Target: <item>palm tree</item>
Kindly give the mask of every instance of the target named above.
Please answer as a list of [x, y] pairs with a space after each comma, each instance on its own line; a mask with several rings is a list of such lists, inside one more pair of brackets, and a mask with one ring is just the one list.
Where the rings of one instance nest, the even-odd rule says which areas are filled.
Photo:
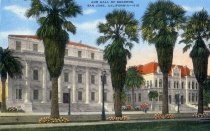
[[98, 45], [103, 44], [107, 44], [104, 51], [104, 56], [105, 60], [107, 60], [110, 66], [111, 74], [112, 85], [114, 90], [114, 102], [115, 116], [118, 117], [122, 117], [122, 110], [121, 108], [122, 104], [122, 100], [121, 96], [125, 82], [126, 74], [126, 67], [127, 61], [131, 56], [131, 55], [130, 51], [134, 44], [134, 42], [138, 42], [139, 41], [138, 36], [138, 21], [134, 19], [134, 14], [125, 10], [115, 10], [106, 15], [106, 22], [104, 23], [99, 23], [98, 28], [100, 33], [104, 34], [97, 39], [97, 43]]
[[173, 56], [173, 51], [178, 35], [177, 29], [179, 28], [181, 24], [185, 21], [185, 16], [184, 18], [185, 11], [179, 6], [168, 0], [159, 0], [153, 3], [150, 3], [144, 14], [142, 18], [142, 24], [141, 28], [143, 36], [143, 39], [149, 42], [149, 44], [154, 44], [157, 52], [158, 61], [160, 69], [163, 75], [163, 94], [162, 113], [165, 114], [169, 113], [168, 106], [168, 74], [170, 70], [172, 64]]
[[71, 21], [70, 21], [66, 18], [76, 17], [77, 15], [82, 13], [81, 7], [77, 5], [74, 1], [75, 0], [32, 0], [31, 8], [26, 13], [27, 17], [36, 17], [38, 22], [40, 26], [36, 32], [37, 36], [43, 39], [44, 46], [45, 50], [44, 50], [47, 67], [51, 78], [52, 86], [51, 112], [51, 117], [54, 118], [59, 118], [58, 92], [58, 78], [60, 75], [62, 71], [64, 63], [64, 55], [66, 44], [69, 40], [69, 36], [67, 32], [68, 31], [74, 34], [76, 33], [76, 28]]
[[8, 75], [12, 78], [14, 78], [16, 76], [21, 76], [22, 74], [22, 69], [23, 67], [18, 57], [13, 56], [13, 52], [7, 48], [8, 49], [2, 49], [4, 48], [0, 47], [0, 71], [2, 86], [2, 96], [1, 111], [4, 112], [6, 111], [6, 96], [5, 98], [6, 91], [5, 93], [6, 83], [5, 85], [8, 76], [6, 75]]
[[203, 10], [196, 12], [188, 19], [186, 23], [183, 27], [184, 33], [182, 34], [183, 40], [179, 42], [181, 43], [182, 42], [187, 45], [183, 48], [183, 52], [187, 51], [189, 49], [193, 46], [193, 47], [190, 53], [190, 56], [192, 59], [194, 71], [194, 73], [199, 85], [199, 89], [198, 108], [198, 113], [203, 113], [203, 94], [204, 82], [207, 77], [207, 71], [208, 63], [209, 51], [206, 46], [204, 40], [208, 40], [210, 37], [210, 20], [207, 11]]
[[134, 95], [134, 89], [136, 88], [140, 88], [143, 83], [144, 85], [144, 79], [140, 74], [135, 66], [131, 66], [133, 67], [129, 67], [126, 73], [126, 75], [125, 86], [130, 89], [131, 89], [132, 93], [132, 104], [133, 108], [135, 108]]

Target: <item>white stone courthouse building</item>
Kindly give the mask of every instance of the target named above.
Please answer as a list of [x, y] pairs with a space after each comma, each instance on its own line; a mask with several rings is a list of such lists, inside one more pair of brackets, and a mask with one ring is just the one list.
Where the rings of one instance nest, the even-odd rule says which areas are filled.
[[[102, 84], [101, 79], [102, 71], [105, 70], [106, 72], [105, 89], [105, 110], [113, 110], [113, 91], [111, 81], [111, 77], [109, 65], [103, 60], [103, 50], [83, 44], [72, 42], [68, 42], [66, 48], [65, 52], [64, 67], [62, 73], [58, 80], [58, 92], [60, 111], [63, 112], [67, 112], [69, 100], [71, 100], [71, 111], [79, 112], [82, 111], [101, 111], [102, 95]], [[43, 41], [39, 39], [35, 36], [27, 35], [9, 35], [8, 37], [9, 49], [14, 50], [14, 55], [20, 57], [23, 65], [23, 76], [14, 79], [8, 78], [8, 95], [7, 102], [8, 106], [19, 106], [26, 111], [31, 112], [49, 112], [51, 103], [51, 86], [50, 77], [46, 65], [44, 54], [44, 50]]]
[[[177, 105], [176, 97], [177, 93], [179, 96], [180, 106], [180, 110], [183, 111], [192, 111], [192, 110], [197, 108], [198, 98], [198, 85], [197, 81], [193, 72], [193, 70], [190, 70], [187, 66], [177, 65], [172, 65], [168, 78], [169, 82], [168, 83], [168, 96], [169, 108], [172, 112], [173, 111], [177, 110]], [[134, 97], [135, 105], [138, 106], [143, 103], [146, 102], [151, 105], [152, 110], [161, 110], [162, 106], [162, 98], [163, 80], [163, 76], [161, 71], [157, 62], [152, 62], [142, 65], [138, 65], [137, 68], [140, 74], [142, 74], [142, 75], [145, 80], [145, 84], [139, 88], [136, 88], [135, 91]], [[148, 95], [150, 91], [157, 91], [159, 95], [158, 99], [151, 101], [153, 100], [149, 99]], [[131, 91], [128, 91], [128, 100], [127, 104], [131, 104], [131, 97], [132, 99]]]

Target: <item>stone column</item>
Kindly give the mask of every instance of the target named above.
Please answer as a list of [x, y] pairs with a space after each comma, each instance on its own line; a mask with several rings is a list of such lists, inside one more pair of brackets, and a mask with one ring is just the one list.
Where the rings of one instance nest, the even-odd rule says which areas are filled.
[[86, 67], [86, 102], [84, 103], [88, 104], [89, 102], [89, 82], [90, 84], [89, 80], [90, 78], [89, 73], [89, 69], [90, 68]]
[[101, 104], [102, 102], [102, 88], [101, 75], [101, 71], [102, 70], [98, 69], [98, 88], [99, 86], [98, 91], [98, 103]]
[[62, 103], [62, 93], [63, 95], [62, 90], [62, 79], [61, 81], [62, 73], [61, 75], [58, 79], [58, 102], [61, 103]]
[[47, 78], [46, 65], [43, 61], [42, 66], [43, 70], [42, 68], [43, 75], [42, 88], [42, 103], [46, 103], [47, 101], [47, 95], [46, 97], [47, 92], [47, 88], [46, 84]]
[[188, 77], [186, 75], [186, 77], [185, 81], [186, 79], [185, 83], [185, 87], [186, 93], [185, 95], [186, 99], [186, 104], [189, 104], [189, 95], [188, 82]]
[[76, 83], [75, 85], [76, 81], [76, 66], [73, 66], [72, 75], [72, 103], [75, 103], [76, 101], [76, 94], [75, 96], [76, 92]]
[[31, 102], [30, 97], [31, 93], [30, 95], [30, 80], [29, 71], [30, 67], [29, 66], [29, 62], [26, 61], [25, 64], [25, 77], [26, 75], [25, 80], [26, 78], [25, 86], [26, 84], [25, 89], [25, 101], [23, 102], [27, 103], [30, 103]]

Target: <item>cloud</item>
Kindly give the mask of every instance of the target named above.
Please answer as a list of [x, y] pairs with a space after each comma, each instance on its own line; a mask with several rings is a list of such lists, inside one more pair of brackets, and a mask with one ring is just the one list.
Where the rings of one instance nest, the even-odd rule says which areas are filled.
[[82, 22], [84, 23], [75, 23], [76, 26], [79, 31], [86, 32], [90, 34], [99, 34], [97, 32], [98, 28], [97, 30], [97, 24], [98, 26], [99, 22], [105, 22], [105, 19], [95, 19], [97, 20]]
[[203, 7], [199, 6], [194, 7], [186, 6], [182, 6], [186, 11], [190, 12], [194, 12], [199, 11], [203, 9]]
[[30, 29], [23, 29], [25, 30], [21, 29], [17, 29], [15, 30], [5, 31], [1, 31], [0, 34], [1, 38], [0, 36], [0, 41], [1, 47], [2, 45], [5, 49], [8, 45], [8, 42], [7, 44], [8, 39], [8, 35], [12, 35], [10, 34], [17, 35], [34, 35], [35, 33], [36, 32]]
[[97, 11], [93, 9], [86, 9], [88, 10], [84, 10], [83, 14], [86, 15], [88, 15], [93, 14]]
[[15, 14], [17, 14], [15, 15], [21, 19], [26, 20], [32, 20], [32, 18], [30, 18], [28, 19], [25, 15], [26, 12], [28, 8], [16, 5], [12, 5], [8, 6], [5, 6], [3, 9], [11, 12]]

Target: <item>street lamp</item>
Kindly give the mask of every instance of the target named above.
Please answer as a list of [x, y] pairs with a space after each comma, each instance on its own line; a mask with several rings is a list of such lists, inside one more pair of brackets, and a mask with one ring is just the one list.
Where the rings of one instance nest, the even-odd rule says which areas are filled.
[[69, 103], [68, 110], [68, 114], [70, 117], [71, 113], [71, 90], [69, 85], [68, 87], [69, 95], [68, 99]]
[[106, 76], [106, 71], [104, 70], [103, 69], [101, 77], [102, 85], [102, 109], [101, 120], [105, 121], [106, 119], [105, 113], [104, 100], [104, 88]]

